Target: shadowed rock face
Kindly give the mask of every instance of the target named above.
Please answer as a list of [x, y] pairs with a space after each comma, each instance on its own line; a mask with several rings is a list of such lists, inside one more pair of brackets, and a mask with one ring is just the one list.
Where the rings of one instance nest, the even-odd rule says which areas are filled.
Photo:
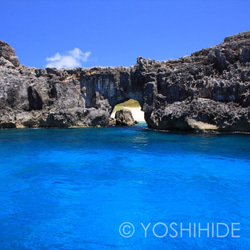
[[81, 70], [80, 83], [82, 97], [84, 98], [86, 108], [94, 107], [98, 109], [106, 109], [110, 112], [112, 111], [115, 105], [123, 102], [129, 99], [134, 99], [138, 100], [141, 106], [143, 106], [143, 81], [138, 81], [138, 77], [137, 75], [141, 73], [134, 67], [110, 67], [108, 68], [96, 67], [89, 69], [85, 70]]
[[20, 66], [14, 50], [6, 43], [0, 41], [0, 128], [29, 127], [73, 127], [108, 126], [110, 115], [115, 105], [131, 98], [138, 100], [145, 113], [145, 119], [149, 127], [157, 129], [191, 131], [215, 130], [220, 131], [250, 131], [250, 32], [245, 32], [237, 35], [225, 38], [224, 42], [217, 46], [204, 49], [179, 59], [160, 62], [138, 58], [136, 64], [132, 67], [96, 67], [89, 69], [84, 68], [70, 69], [39, 69]]
[[135, 125], [135, 123], [134, 119], [130, 110], [120, 110], [116, 112], [115, 115], [116, 122], [116, 126], [131, 126]]

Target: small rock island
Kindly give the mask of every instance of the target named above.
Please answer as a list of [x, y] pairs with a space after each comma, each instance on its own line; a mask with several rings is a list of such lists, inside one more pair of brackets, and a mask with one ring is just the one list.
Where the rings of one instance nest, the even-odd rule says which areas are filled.
[[54, 127], [66, 128], [71, 127], [85, 127], [108, 126], [110, 116], [116, 104], [132, 99], [137, 100], [145, 114], [145, 120], [150, 128], [164, 130], [200, 132], [207, 131], [230, 132], [250, 132], [250, 31], [224, 38], [224, 42], [216, 46], [203, 49], [192, 54], [178, 59], [159, 62], [139, 57], [135, 65], [130, 67], [102, 67], [67, 69], [61, 69], [51, 68], [41, 69], [26, 67], [20, 64], [13, 48], [7, 43], [0, 41], [0, 128], [30, 128], [43, 127], [47, 128]]

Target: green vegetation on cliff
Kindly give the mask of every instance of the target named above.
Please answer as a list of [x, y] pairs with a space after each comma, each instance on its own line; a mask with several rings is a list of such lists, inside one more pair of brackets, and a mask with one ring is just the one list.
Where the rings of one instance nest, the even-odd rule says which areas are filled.
[[133, 99], [130, 99], [122, 103], [118, 104], [114, 107], [113, 113], [114, 113], [119, 110], [129, 108], [140, 108], [140, 106], [139, 102]]

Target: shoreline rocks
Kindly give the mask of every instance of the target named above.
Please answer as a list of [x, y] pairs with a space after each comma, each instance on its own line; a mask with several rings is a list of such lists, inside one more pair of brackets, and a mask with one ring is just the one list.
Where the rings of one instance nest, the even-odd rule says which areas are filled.
[[199, 132], [205, 131], [232, 132], [236, 131], [245, 132], [250, 132], [250, 30], [224, 39], [224, 42], [214, 47], [206, 48], [179, 59], [160, 62], [139, 57], [134, 67], [103, 67], [67, 69], [57, 69], [53, 68], [39, 69], [21, 66], [13, 48], [5, 42], [0, 41], [0, 128], [45, 127], [86, 127], [109, 126], [109, 119], [114, 106], [131, 98], [138, 100], [145, 114], [145, 119], [149, 127], [154, 129]]
[[117, 126], [134, 126], [136, 123], [134, 119], [130, 110], [129, 110], [121, 109], [123, 110], [116, 111], [115, 115], [116, 125]]

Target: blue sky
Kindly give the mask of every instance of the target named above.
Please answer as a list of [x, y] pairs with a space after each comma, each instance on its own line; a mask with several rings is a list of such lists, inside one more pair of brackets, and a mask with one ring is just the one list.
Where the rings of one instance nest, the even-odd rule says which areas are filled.
[[222, 42], [224, 37], [242, 32], [250, 29], [250, 0], [244, 0], [202, 0], [198, 1], [190, 0], [175, 0], [171, 1], [163, 0], [34, 0], [9, 0], [1, 2], [1, 19], [0, 40], [7, 42], [15, 49], [22, 65], [42, 68], [47, 66], [70, 67], [115, 66], [127, 66], [134, 65], [138, 56], [159, 60], [164, 60], [181, 57], [206, 47], [213, 46]]

